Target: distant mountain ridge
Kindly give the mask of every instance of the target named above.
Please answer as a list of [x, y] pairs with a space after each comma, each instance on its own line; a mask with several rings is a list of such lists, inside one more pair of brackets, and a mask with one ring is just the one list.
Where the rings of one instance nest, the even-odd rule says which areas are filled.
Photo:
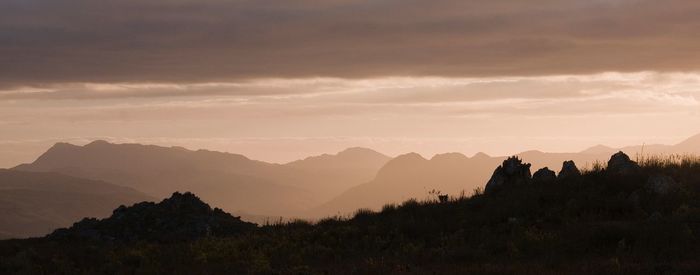
[[[385, 204], [411, 198], [425, 198], [432, 189], [455, 196], [464, 190], [468, 195], [476, 187], [482, 187], [488, 179], [492, 169], [504, 160], [506, 156], [490, 156], [484, 153], [478, 153], [471, 157], [458, 153], [438, 154], [429, 159], [413, 153], [391, 158], [367, 148], [349, 148], [336, 154], [325, 154], [283, 164], [273, 164], [249, 159], [242, 155], [202, 150], [194, 151], [178, 147], [132, 144], [114, 144], [104, 141], [95, 141], [83, 146], [58, 143], [32, 163], [18, 166], [16, 170], [35, 171], [51, 171], [84, 178], [101, 180], [133, 188], [156, 197], [162, 197], [175, 191], [194, 191], [204, 199], [233, 213], [243, 213], [263, 219], [267, 217], [293, 217], [304, 216], [315, 217], [353, 212], [361, 207], [378, 208]], [[673, 153], [700, 153], [700, 134], [673, 145], [644, 145], [616, 148], [600, 145], [575, 153], [549, 153], [533, 150], [516, 154], [533, 165], [533, 171], [544, 166], [558, 172], [564, 160], [574, 160], [580, 168], [589, 167], [597, 161], [605, 161], [611, 153], [621, 150], [633, 158], [641, 152], [646, 154]]]
[[178, 190], [195, 192], [208, 201], [220, 206], [228, 211], [270, 216], [293, 216], [338, 194], [356, 184], [373, 178], [377, 170], [390, 158], [368, 149], [353, 148], [335, 155], [326, 155], [286, 164], [273, 164], [249, 159], [243, 155], [202, 150], [194, 151], [178, 147], [168, 147], [134, 144], [115, 144], [98, 140], [82, 146], [58, 142], [33, 163], [20, 165], [13, 169], [27, 171], [52, 171], [83, 178], [100, 180], [137, 189], [153, 196], [162, 197]]
[[[360, 208], [367, 208], [377, 210], [385, 204], [400, 202], [409, 198], [423, 199], [429, 197], [429, 191], [436, 190], [448, 195], [457, 196], [463, 191], [468, 195], [476, 188], [483, 188], [491, 175], [493, 168], [505, 160], [505, 156], [492, 157], [483, 153], [478, 153], [470, 158], [460, 153], [438, 154], [429, 160], [416, 153], [408, 153], [397, 157], [389, 162], [381, 169], [373, 180], [350, 189], [337, 197], [315, 208], [309, 212], [311, 216], [340, 215], [348, 215]], [[562, 167], [562, 163], [567, 160], [573, 160], [580, 168], [591, 167], [595, 162], [605, 163], [614, 152], [622, 151], [633, 157], [642, 153], [647, 154], [700, 154], [700, 135], [696, 135], [676, 145], [649, 145], [629, 146], [621, 148], [614, 148], [602, 145], [597, 145], [577, 153], [549, 153], [533, 150], [515, 154], [533, 165], [533, 172], [540, 168], [546, 167], [558, 172]]]

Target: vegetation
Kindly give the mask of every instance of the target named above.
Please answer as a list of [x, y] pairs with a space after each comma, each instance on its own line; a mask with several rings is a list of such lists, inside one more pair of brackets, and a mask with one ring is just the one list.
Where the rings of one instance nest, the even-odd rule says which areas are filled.
[[[155, 274], [325, 274], [354, 273], [363, 274], [394, 273], [555, 274], [693, 274], [700, 270], [700, 242], [700, 160], [691, 157], [675, 158], [640, 160], [641, 169], [633, 174], [613, 174], [598, 165], [576, 177], [554, 181], [515, 185], [495, 193], [484, 194], [478, 189], [471, 197], [461, 196], [443, 202], [410, 200], [398, 205], [387, 205], [379, 213], [361, 209], [351, 218], [328, 218], [317, 222], [297, 221], [268, 225], [234, 236], [202, 238], [188, 241], [162, 242], [145, 241], [113, 242], [91, 240], [31, 239], [0, 242], [0, 273], [35, 274]], [[658, 175], [670, 176], [675, 185], [660, 192], [650, 179]]]

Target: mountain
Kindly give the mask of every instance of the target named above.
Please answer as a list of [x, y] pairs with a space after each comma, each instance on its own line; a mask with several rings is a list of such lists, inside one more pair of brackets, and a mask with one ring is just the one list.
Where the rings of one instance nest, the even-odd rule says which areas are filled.
[[123, 187], [100, 181], [83, 179], [54, 173], [28, 172], [13, 170], [0, 169], [0, 238], [19, 237], [35, 237], [44, 235], [59, 227], [64, 227], [85, 217], [103, 217], [109, 215], [113, 209], [123, 204], [132, 204], [136, 202], [152, 200], [153, 198], [131, 188]]
[[594, 146], [580, 152], [582, 154], [609, 154], [614, 153], [616, 149], [608, 146], [602, 145], [598, 145]]
[[[480, 152], [469, 158], [459, 153], [439, 154], [428, 160], [412, 153], [393, 159], [366, 148], [350, 148], [336, 154], [323, 154], [284, 164], [273, 164], [249, 159], [243, 155], [202, 150], [194, 151], [183, 148], [133, 144], [113, 144], [103, 141], [95, 141], [82, 147], [59, 142], [31, 164], [20, 165], [15, 169], [31, 171], [54, 171], [79, 177], [100, 180], [133, 188], [153, 196], [162, 197], [176, 191], [191, 191], [232, 213], [244, 213], [248, 216], [260, 216], [256, 220], [278, 220], [272, 217], [320, 216], [349, 213], [363, 207], [374, 208], [408, 198], [425, 198], [432, 189], [455, 196], [464, 190], [468, 195], [475, 187], [482, 187], [490, 176], [491, 168], [504, 160], [506, 156], [490, 156]], [[550, 153], [533, 150], [516, 154], [532, 164], [532, 172], [544, 166], [559, 172], [563, 161], [573, 160], [579, 168], [585, 169], [606, 161], [612, 152], [623, 151], [634, 158], [640, 154], [700, 153], [700, 134], [675, 145], [650, 145], [616, 148], [600, 145], [576, 153]]]
[[673, 146], [673, 150], [677, 153], [690, 153], [699, 154], [700, 152], [700, 134], [693, 136]]
[[439, 154], [429, 160], [416, 153], [409, 153], [395, 158], [390, 161], [379, 171], [374, 179], [364, 184], [352, 188], [326, 203], [310, 211], [309, 216], [347, 215], [361, 208], [378, 209], [387, 203], [397, 203], [412, 198], [423, 199], [430, 196], [429, 192], [435, 190], [455, 196], [464, 190], [469, 196], [473, 189], [482, 186], [484, 182], [490, 175], [492, 168], [500, 162], [502, 158], [493, 158], [481, 155], [470, 158], [458, 153]]
[[252, 215], [275, 216], [294, 216], [309, 208], [329, 199], [351, 186], [372, 177], [388, 157], [367, 149], [353, 148], [335, 155], [326, 155], [286, 164], [273, 164], [249, 159], [243, 155], [202, 150], [194, 151], [178, 147], [165, 147], [135, 144], [114, 144], [104, 141], [95, 141], [83, 146], [61, 143], [56, 144], [32, 163], [18, 166], [13, 169], [28, 171], [52, 171], [84, 178], [94, 179], [134, 188], [156, 197], [162, 197], [176, 191], [190, 191], [198, 193], [202, 198], [231, 212], [243, 212]]
[[176, 192], [170, 197], [158, 203], [148, 202], [142, 202], [129, 207], [121, 206], [113, 211], [110, 217], [103, 219], [86, 218], [68, 228], [56, 230], [46, 237], [53, 239], [87, 239], [107, 241], [148, 241], [167, 242], [192, 240], [204, 237], [220, 237], [236, 235], [257, 228], [255, 224], [242, 221], [218, 208], [213, 209], [192, 193], [182, 193]]
[[373, 179], [379, 169], [387, 163], [391, 158], [368, 148], [353, 147], [355, 148], [349, 148], [336, 154], [325, 154], [306, 158], [302, 160], [291, 162], [285, 165], [303, 171], [307, 176], [307, 178], [312, 179], [307, 182], [307, 187], [312, 188], [325, 197], [329, 198], [338, 195], [344, 191], [361, 183], [367, 182]]

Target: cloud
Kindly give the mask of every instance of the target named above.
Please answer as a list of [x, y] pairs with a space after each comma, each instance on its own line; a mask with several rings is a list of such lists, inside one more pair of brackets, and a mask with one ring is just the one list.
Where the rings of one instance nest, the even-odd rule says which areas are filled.
[[428, 76], [461, 77], [584, 74], [608, 71], [679, 71], [698, 70], [700, 35], [700, 2], [692, 0], [655, 1], [651, 0], [582, 1], [574, 0], [493, 1], [489, 0], [439, 0], [429, 1], [407, 0], [312, 0], [290, 1], [256, 0], [103, 0], [7, 0], [0, 3], [0, 82], [5, 87], [63, 83], [178, 83], [231, 82], [260, 78], [296, 78], [321, 77], [357, 78], [396, 76]]

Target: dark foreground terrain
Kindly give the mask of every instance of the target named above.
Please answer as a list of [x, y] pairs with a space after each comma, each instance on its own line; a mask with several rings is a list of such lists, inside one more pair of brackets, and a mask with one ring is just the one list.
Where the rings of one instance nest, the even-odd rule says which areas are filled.
[[[254, 227], [218, 210], [210, 208], [190, 194], [179, 194], [173, 198], [187, 198], [186, 209], [196, 209], [189, 214], [181, 214], [172, 199], [162, 202], [164, 208], [154, 204], [118, 209], [111, 218], [104, 220], [85, 220], [71, 228], [59, 230], [44, 238], [0, 241], [0, 274], [335, 274], [344, 273], [367, 274], [390, 273], [425, 274], [465, 273], [474, 274], [698, 274], [700, 264], [700, 162], [691, 158], [642, 160], [641, 166], [618, 156], [609, 163], [580, 173], [571, 163], [565, 165], [557, 177], [548, 171], [539, 171], [530, 177], [529, 166], [516, 159], [509, 159], [497, 170], [486, 188], [486, 193], [476, 190], [472, 197], [460, 196], [426, 202], [407, 201], [399, 205], [388, 205], [380, 212], [360, 211], [350, 219], [330, 218], [313, 223], [303, 221]], [[151, 222], [139, 217], [139, 211], [166, 216]], [[207, 218], [190, 214], [200, 210]]]

